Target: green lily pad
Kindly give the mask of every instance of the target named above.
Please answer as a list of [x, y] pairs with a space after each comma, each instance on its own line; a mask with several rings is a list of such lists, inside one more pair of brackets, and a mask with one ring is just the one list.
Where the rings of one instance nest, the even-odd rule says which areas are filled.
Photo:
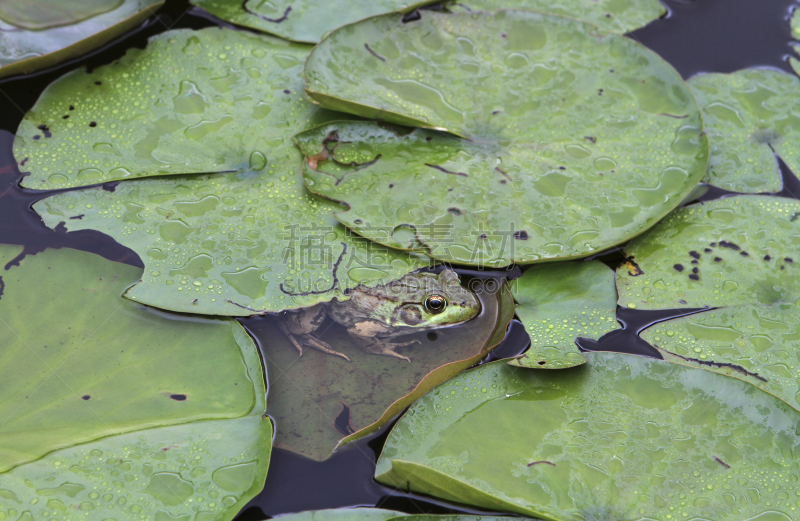
[[310, 511], [287, 515], [279, 518], [283, 521], [348, 521], [352, 520], [365, 521], [456, 521], [511, 521], [519, 519], [515, 517], [481, 516], [450, 514], [444, 515], [422, 514], [407, 514], [403, 512], [386, 510], [375, 508], [353, 508], [351, 509], [334, 509]]
[[472, 10], [493, 10], [501, 8], [527, 9], [576, 19], [594, 24], [603, 31], [621, 34], [640, 28], [665, 15], [667, 11], [663, 5], [657, 0], [598, 0], [590, 2], [579, 0], [467, 0], [456, 2], [451, 9], [458, 7], [465, 6]]
[[494, 362], [458, 376], [433, 390], [412, 406], [391, 432], [377, 465], [376, 478], [382, 483], [484, 508], [507, 511], [554, 520], [621, 519], [791, 519], [795, 517], [794, 494], [798, 487], [792, 476], [800, 471], [800, 437], [796, 432], [797, 410], [741, 381], [663, 361], [618, 354], [591, 353], [587, 365], [562, 371], [531, 371]]
[[770, 305], [783, 302], [794, 303], [800, 296], [800, 279], [797, 274], [797, 252], [800, 245], [800, 204], [797, 200], [765, 196], [736, 196], [681, 208], [669, 216], [651, 231], [631, 241], [624, 251], [633, 259], [617, 269], [617, 287], [619, 294], [619, 305], [631, 308], [648, 309], [716, 307], [749, 304]]
[[[106, 233], [138, 253], [146, 265], [141, 281], [124, 296], [152, 306], [189, 313], [236, 316], [310, 306], [336, 297], [345, 298], [344, 291], [361, 283], [376, 285], [393, 280], [428, 263], [428, 259], [391, 251], [350, 233], [331, 216], [341, 206], [307, 192], [300, 175], [301, 155], [288, 138], [308, 122], [325, 120], [325, 113], [302, 99], [302, 64], [309, 47], [236, 31], [214, 29], [175, 31], [156, 36], [145, 51], [132, 51], [117, 64], [97, 69], [90, 76], [81, 70], [50, 86], [19, 131], [36, 124], [43, 110], [69, 109], [66, 104], [78, 85], [109, 90], [85, 94], [92, 99], [75, 106], [87, 119], [97, 104], [108, 104], [110, 119], [74, 132], [53, 125], [32, 168], [39, 176], [28, 182], [28, 187], [60, 175], [65, 187], [88, 182], [79, 172], [93, 169], [91, 183], [118, 179], [123, 165], [133, 177], [180, 172], [238, 170], [242, 171], [210, 175], [136, 180], [119, 184], [113, 192], [99, 187], [63, 193], [39, 201], [34, 207], [51, 228], [63, 222], [68, 230], [94, 229]], [[231, 112], [238, 115], [230, 124], [197, 140], [186, 139], [186, 133]], [[133, 102], [110, 87], [146, 80], [148, 73], [159, 77]], [[102, 128], [118, 155], [97, 150], [81, 133]], [[16, 158], [33, 160], [30, 144], [39, 142], [16, 135]], [[126, 119], [110, 118], [115, 106], [131, 111]], [[161, 135], [168, 121], [181, 122], [175, 133]], [[78, 165], [73, 145], [87, 154]], [[63, 129], [62, 142], [53, 141]], [[204, 109], [194, 115], [189, 108]], [[139, 155], [146, 144], [148, 154]]]
[[[266, 391], [259, 357], [254, 343], [236, 321], [170, 316], [118, 298], [121, 292], [138, 278], [140, 270], [86, 253], [65, 249], [51, 250], [23, 258], [19, 266], [3, 272], [0, 305], [2, 340], [0, 372], [4, 385], [0, 409], [0, 517], [14, 519], [42, 518], [103, 520], [114, 514], [109, 508], [130, 518], [181, 519], [197, 514], [193, 519], [229, 519], [262, 488], [267, 471], [272, 433], [271, 423], [263, 418]], [[0, 246], [0, 258], [4, 264], [21, 252], [19, 246]]]
[[24, 3], [11, 0], [0, 0], [0, 20], [20, 28], [35, 30], [40, 30], [58, 26], [73, 24], [94, 16], [110, 11], [120, 6], [124, 0], [67, 0], [54, 4], [46, 0], [28, 0]]
[[800, 172], [800, 109], [795, 105], [800, 93], [800, 78], [792, 74], [768, 69], [746, 69], [730, 74], [703, 74], [691, 78], [688, 83], [694, 92], [702, 109], [710, 146], [709, 167], [704, 181], [730, 191], [747, 192], [779, 192], [782, 186], [780, 170], [775, 159], [775, 153], [795, 172]]
[[579, 337], [597, 340], [606, 333], [619, 328], [616, 318], [616, 302], [617, 298], [613, 271], [599, 261], [577, 263], [562, 263], [546, 264], [530, 268], [519, 278], [510, 283], [512, 294], [516, 303], [516, 313], [524, 325], [531, 339], [531, 347], [521, 357], [507, 362], [512, 365], [544, 369], [562, 369], [583, 364], [587, 360], [576, 347], [575, 340]]
[[[411, 2], [404, 0], [360, 0], [316, 2], [305, 0], [269, 0], [191, 0], [191, 2], [217, 17], [235, 24], [256, 29], [298, 42], [317, 43], [326, 33], [339, 27], [371, 16], [394, 11], [408, 13], [419, 7], [437, 2], [430, 0]], [[555, 2], [540, 0], [469, 0], [462, 2], [448, 4], [448, 9], [491, 10], [499, 8], [522, 8], [576, 18], [595, 24], [603, 30], [622, 34], [641, 27], [666, 14], [666, 9], [656, 0], [644, 0], [628, 1], [606, 0], [587, 3], [580, 0], [562, 0]]]
[[302, 100], [301, 66], [311, 47], [251, 33], [209, 27], [199, 31], [185, 30], [169, 31], [151, 38], [146, 49], [130, 49], [120, 60], [88, 72], [84, 68], [70, 72], [49, 85], [21, 122], [14, 140], [14, 155], [28, 173], [21, 186], [37, 189], [67, 188], [158, 175], [226, 172], [252, 170], [262, 172], [285, 169], [284, 156], [296, 157], [288, 138], [316, 116], [324, 122], [324, 113]]
[[795, 354], [800, 350], [800, 325], [796, 304], [784, 304], [773, 306], [743, 305], [714, 310], [656, 324], [643, 332], [641, 336], [656, 347], [667, 360], [689, 366], [702, 368], [744, 380], [777, 397], [800, 411], [800, 365]]
[[[431, 131], [391, 129], [368, 122], [333, 122], [300, 134], [296, 140], [308, 159], [303, 172], [310, 190], [350, 206], [336, 218], [361, 235], [396, 249], [408, 246], [393, 236], [400, 230], [403, 239], [412, 231], [433, 258], [460, 263], [496, 266], [579, 257], [619, 244], [654, 224], [688, 195], [706, 170], [707, 150], [700, 112], [688, 87], [667, 63], [637, 43], [620, 36], [596, 34], [596, 28], [576, 21], [524, 11], [477, 12], [464, 14], [423, 11], [420, 20], [402, 24], [400, 14], [374, 17], [332, 32], [313, 50], [306, 63], [307, 95], [321, 106], [394, 122], [443, 130], [469, 138], [464, 140]], [[402, 26], [401, 38], [385, 38]], [[563, 53], [565, 45], [582, 52]], [[479, 83], [481, 96], [473, 95]]]
[[316, 43], [328, 32], [338, 27], [370, 16], [398, 10], [408, 12], [420, 6], [436, 3], [436, 0], [411, 1], [407, 0], [349, 0], [329, 1], [322, 3], [310, 0], [190, 0], [192, 4], [202, 8], [217, 17], [235, 24], [260, 30], [293, 41], [309, 43]]
[[70, 0], [55, 2], [44, 0], [0, 0], [0, 77], [28, 73], [55, 65], [83, 55], [102, 46], [140, 24], [163, 4], [163, 0]]
[[790, 20], [791, 32], [793, 38], [800, 40], [800, 11], [796, 7], [792, 13]]
[[322, 327], [322, 338], [336, 350], [348, 356], [351, 361], [312, 349], [305, 349], [301, 358], [296, 349], [280, 331], [277, 317], [262, 326], [266, 330], [258, 336], [272, 339], [264, 349], [264, 355], [269, 371], [270, 402], [268, 410], [278, 427], [274, 446], [290, 450], [316, 460], [323, 460], [331, 456], [334, 448], [373, 432], [392, 419], [415, 400], [440, 383], [479, 361], [502, 340], [515, 310], [509, 291], [491, 281], [490, 286], [470, 284], [477, 292], [482, 308], [480, 315], [459, 325], [409, 335], [401, 340], [418, 340], [418, 344], [401, 348], [400, 352], [411, 359], [411, 363], [397, 358], [366, 353], [353, 343], [345, 328], [334, 323]]

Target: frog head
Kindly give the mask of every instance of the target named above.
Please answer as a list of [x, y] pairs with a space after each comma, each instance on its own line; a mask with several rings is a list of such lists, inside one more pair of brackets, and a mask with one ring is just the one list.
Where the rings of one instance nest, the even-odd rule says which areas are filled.
[[458, 274], [448, 268], [436, 275], [431, 273], [412, 273], [388, 285], [388, 291], [399, 298], [395, 304], [393, 321], [397, 326], [424, 329], [447, 326], [465, 322], [479, 314], [481, 307], [474, 293], [460, 286]]

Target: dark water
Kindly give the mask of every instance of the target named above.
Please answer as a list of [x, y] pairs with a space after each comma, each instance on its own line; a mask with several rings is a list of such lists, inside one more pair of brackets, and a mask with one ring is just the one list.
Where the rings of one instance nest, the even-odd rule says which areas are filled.
[[[20, 175], [11, 151], [14, 133], [22, 117], [49, 83], [69, 71], [84, 66], [91, 68], [113, 61], [131, 47], [145, 48], [147, 38], [170, 29], [207, 27], [218, 23], [191, 7], [186, 0], [167, 0], [166, 6], [152, 19], [139, 28], [95, 53], [53, 69], [30, 76], [0, 81], [0, 243], [25, 245], [25, 253], [33, 254], [46, 248], [68, 247], [98, 254], [108, 259], [142, 267], [142, 262], [135, 253], [99, 232], [49, 230], [31, 208], [33, 203], [48, 193], [18, 188]], [[789, 19], [791, 9], [798, 3], [788, 0], [661, 0], [670, 10], [668, 16], [628, 35], [665, 57], [686, 78], [700, 72], [729, 72], [748, 67], [766, 66], [791, 72], [786, 58], [791, 54]], [[478, 512], [470, 508], [453, 505], [379, 485], [372, 480], [376, 460], [391, 426], [386, 426], [378, 433], [347, 446], [325, 462], [315, 462], [281, 449], [274, 450], [265, 489], [237, 516], [237, 521], [255, 521], [279, 514], [304, 510], [352, 506], [375, 506], [415, 513]], [[617, 317], [624, 329], [609, 334], [597, 341], [583, 340], [578, 342], [581, 349], [616, 351], [657, 357], [655, 350], [639, 338], [637, 333], [654, 323], [685, 314], [688, 310], [662, 311], [655, 312], [619, 309]], [[528, 347], [529, 340], [522, 325], [514, 320], [504, 343], [491, 354], [492, 359], [517, 355]], [[777, 195], [798, 198], [800, 182], [777, 157], [784, 177], [784, 189]], [[621, 252], [617, 250], [595, 257], [613, 268], [623, 260]], [[710, 200], [732, 194], [712, 187], [700, 200]], [[258, 327], [250, 327], [257, 340]]]

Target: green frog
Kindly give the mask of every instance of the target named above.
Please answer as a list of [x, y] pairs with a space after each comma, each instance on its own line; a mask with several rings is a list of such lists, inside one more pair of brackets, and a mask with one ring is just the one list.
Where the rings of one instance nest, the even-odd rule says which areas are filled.
[[437, 275], [430, 273], [412, 273], [388, 284], [371, 288], [360, 285], [348, 291], [350, 299], [343, 301], [335, 299], [331, 302], [281, 314], [280, 328], [302, 355], [304, 346], [312, 347], [324, 352], [351, 360], [346, 355], [335, 350], [328, 344], [312, 335], [322, 324], [327, 316], [347, 328], [350, 337], [368, 353], [392, 356], [411, 362], [409, 358], [394, 350], [399, 347], [410, 345], [419, 341], [391, 341], [394, 337], [464, 322], [479, 314], [480, 304], [475, 295], [460, 285], [458, 276], [453, 270], [445, 269]]

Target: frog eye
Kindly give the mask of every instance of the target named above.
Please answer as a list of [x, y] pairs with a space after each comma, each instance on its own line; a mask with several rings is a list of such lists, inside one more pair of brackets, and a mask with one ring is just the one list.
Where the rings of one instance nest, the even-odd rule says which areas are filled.
[[427, 311], [433, 314], [438, 314], [444, 311], [447, 306], [447, 300], [443, 295], [433, 294], [428, 296], [425, 300], [424, 304]]

